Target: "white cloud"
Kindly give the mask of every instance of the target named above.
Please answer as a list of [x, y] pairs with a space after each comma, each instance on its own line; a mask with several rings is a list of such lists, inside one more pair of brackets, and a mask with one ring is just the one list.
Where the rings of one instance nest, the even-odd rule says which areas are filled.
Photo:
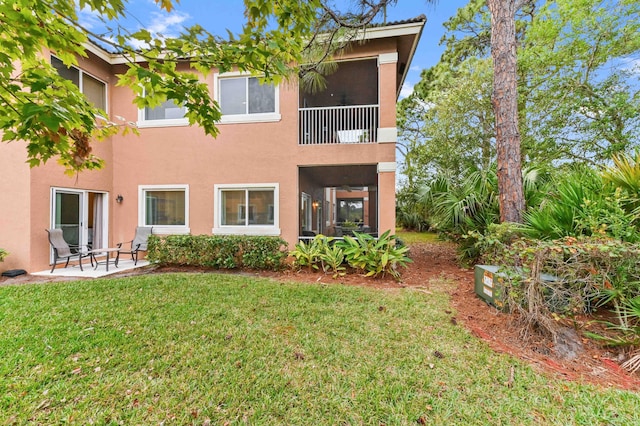
[[190, 18], [190, 15], [186, 13], [173, 10], [170, 14], [157, 12], [151, 12], [152, 19], [151, 23], [145, 27], [154, 35], [161, 34], [166, 37], [172, 36], [170, 37], [176, 36], [179, 31], [184, 27], [183, 23]]
[[422, 71], [422, 68], [420, 66], [416, 65], [410, 67], [409, 71], [420, 72]]
[[400, 99], [405, 98], [409, 96], [413, 93], [414, 85], [409, 82], [405, 82], [402, 87], [400, 93]]
[[93, 29], [104, 27], [104, 24], [101, 19], [99, 13], [90, 9], [87, 5], [78, 11], [78, 21], [81, 26], [90, 30], [95, 30]]
[[[172, 37], [176, 37], [183, 28], [186, 21], [192, 17], [189, 14], [175, 10], [170, 13], [158, 12], [150, 12], [151, 22], [144, 26], [151, 34], [154, 38], [162, 36], [162, 38]], [[133, 48], [138, 49], [146, 47], [146, 43], [132, 38], [129, 43]]]

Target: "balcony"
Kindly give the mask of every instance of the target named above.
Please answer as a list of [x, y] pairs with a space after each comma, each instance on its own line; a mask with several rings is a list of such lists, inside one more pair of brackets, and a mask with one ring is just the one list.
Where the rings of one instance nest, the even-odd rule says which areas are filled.
[[371, 143], [376, 142], [377, 136], [379, 105], [355, 105], [353, 106], [338, 106], [303, 108], [299, 108], [299, 144], [304, 145], [333, 144], [340, 143], [344, 144], [361, 143]]
[[331, 74], [324, 76], [326, 85], [323, 89], [306, 87], [301, 87], [299, 95], [299, 145], [306, 145], [376, 143], [377, 134], [379, 123], [379, 112], [378, 69], [377, 58], [363, 58], [365, 59], [338, 61], [336, 70]]

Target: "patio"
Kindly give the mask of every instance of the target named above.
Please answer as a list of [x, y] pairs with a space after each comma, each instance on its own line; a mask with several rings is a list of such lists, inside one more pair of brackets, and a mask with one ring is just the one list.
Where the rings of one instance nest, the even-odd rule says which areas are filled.
[[65, 277], [88, 278], [98, 278], [127, 271], [143, 267], [149, 265], [149, 262], [145, 260], [139, 260], [136, 266], [133, 260], [124, 258], [120, 260], [117, 267], [112, 263], [110, 263], [108, 272], [106, 269], [106, 265], [102, 262], [98, 264], [97, 268], [92, 267], [90, 263], [86, 260], [83, 263], [83, 270], [81, 271], [79, 265], [70, 265], [66, 268], [58, 267], [51, 273], [50, 269], [38, 272], [31, 273], [30, 275], [52, 277]]

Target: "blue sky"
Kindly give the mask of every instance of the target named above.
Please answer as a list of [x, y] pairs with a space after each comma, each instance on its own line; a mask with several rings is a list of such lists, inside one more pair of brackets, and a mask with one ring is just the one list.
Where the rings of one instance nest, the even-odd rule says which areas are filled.
[[[182, 0], [171, 13], [162, 12], [153, 0], [131, 0], [127, 6], [132, 17], [127, 24], [129, 30], [136, 30], [143, 27], [153, 32], [169, 36], [177, 35], [182, 28], [198, 24], [215, 34], [226, 36], [226, 29], [236, 32], [240, 30], [243, 22], [244, 5], [242, 0]], [[402, 95], [409, 94], [413, 85], [419, 81], [421, 70], [437, 64], [442, 50], [439, 41], [444, 32], [442, 23], [452, 16], [458, 8], [467, 4], [469, 0], [438, 0], [435, 5], [427, 4], [426, 0], [398, 0], [398, 4], [387, 10], [388, 21], [404, 20], [424, 14], [428, 17], [423, 34], [406, 80]], [[101, 26], [98, 20], [89, 14], [83, 14], [81, 19], [85, 25], [96, 28]], [[336, 0], [336, 4], [349, 4], [349, 0]]]

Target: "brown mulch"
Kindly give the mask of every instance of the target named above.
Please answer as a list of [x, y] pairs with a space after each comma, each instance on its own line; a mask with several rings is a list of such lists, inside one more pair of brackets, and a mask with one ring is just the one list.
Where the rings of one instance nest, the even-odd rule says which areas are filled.
[[[442, 289], [443, 282], [450, 283], [443, 288], [450, 293], [455, 311], [453, 322], [465, 327], [476, 336], [488, 343], [493, 350], [520, 358], [542, 373], [568, 380], [585, 382], [604, 387], [613, 387], [630, 390], [640, 390], [640, 375], [627, 373], [618, 366], [623, 357], [595, 344], [592, 340], [582, 339], [584, 350], [577, 358], [570, 360], [563, 359], [557, 355], [549, 339], [531, 334], [523, 341], [522, 329], [512, 315], [501, 312], [483, 302], [475, 295], [473, 281], [473, 270], [461, 268], [456, 263], [454, 245], [438, 242], [414, 244], [411, 248], [412, 264], [403, 272], [402, 281], [398, 282], [390, 278], [372, 279], [356, 274], [336, 278], [317, 272], [287, 270], [282, 272], [240, 272], [247, 275], [269, 277], [276, 279], [330, 284], [355, 285], [387, 289], [410, 287], [426, 289]], [[205, 269], [185, 268], [165, 268], [148, 267], [115, 275], [112, 277], [182, 271], [209, 272]], [[24, 283], [60, 281], [54, 277], [38, 277], [27, 275], [14, 278], [0, 278], [0, 286]], [[580, 333], [582, 325], [578, 320], [577, 326]]]

